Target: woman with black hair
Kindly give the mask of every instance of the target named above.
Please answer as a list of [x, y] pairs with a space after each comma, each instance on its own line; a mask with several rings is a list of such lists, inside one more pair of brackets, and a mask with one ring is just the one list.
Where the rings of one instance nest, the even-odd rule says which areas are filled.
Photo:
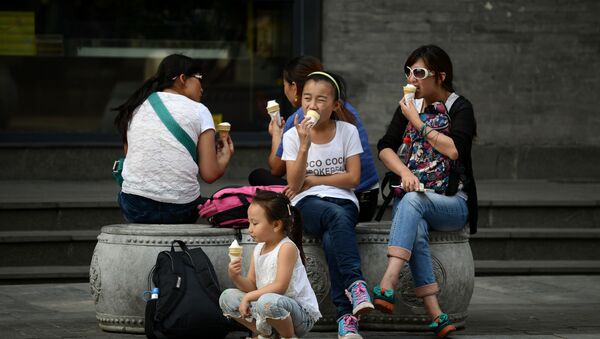
[[[378, 142], [379, 157], [387, 168], [400, 177], [402, 190], [395, 200], [387, 254], [388, 258], [387, 268], [380, 282], [373, 290], [375, 308], [387, 313], [393, 313], [395, 290], [400, 272], [405, 263], [409, 264], [415, 286], [415, 295], [422, 299], [426, 310], [432, 320], [430, 327], [440, 337], [444, 337], [456, 329], [446, 313], [442, 312], [437, 297], [439, 289], [433, 272], [432, 261], [428, 243], [430, 230], [443, 231], [457, 231], [469, 224], [471, 233], [475, 233], [477, 226], [477, 196], [471, 161], [472, 140], [476, 134], [476, 124], [472, 105], [467, 99], [455, 93], [453, 86], [453, 69], [449, 55], [437, 45], [426, 45], [415, 49], [406, 61], [404, 70], [408, 83], [416, 88], [414, 100], [402, 99], [385, 135]], [[410, 142], [410, 155], [401, 160], [397, 152], [404, 139]]]
[[[215, 143], [215, 128], [210, 112], [200, 101], [203, 93], [202, 82], [202, 69], [199, 62], [184, 55], [174, 54], [166, 57], [162, 60], [155, 75], [149, 79], [123, 104], [115, 109], [119, 112], [114, 122], [122, 136], [126, 158], [122, 174], [124, 179], [118, 201], [122, 212], [127, 220], [134, 223], [194, 223], [198, 217], [197, 206], [200, 201], [200, 187], [197, 174], [207, 183], [212, 183], [222, 176], [234, 151], [233, 143], [229, 136], [221, 138]], [[163, 105], [172, 119], [170, 127], [164, 122], [155, 109], [156, 102]], [[187, 138], [194, 147], [188, 148], [179, 140]], [[171, 129], [178, 127], [182, 133], [177, 138]]]

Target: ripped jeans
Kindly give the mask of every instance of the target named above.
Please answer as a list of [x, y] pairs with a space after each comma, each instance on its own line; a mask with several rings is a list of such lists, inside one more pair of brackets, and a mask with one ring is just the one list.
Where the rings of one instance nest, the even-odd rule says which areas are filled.
[[[266, 293], [260, 297], [257, 301], [251, 303], [251, 311], [252, 317], [256, 322], [256, 327], [259, 332], [266, 335], [272, 335], [272, 326], [266, 322], [267, 319], [284, 319], [291, 315], [296, 337], [301, 337], [308, 333], [313, 327], [315, 320], [310, 317], [309, 313], [300, 306], [295, 300], [285, 296], [273, 293]], [[220, 297], [219, 303], [224, 315], [228, 317], [238, 318], [242, 317], [239, 311], [240, 302], [246, 293], [234, 288], [224, 290]]]

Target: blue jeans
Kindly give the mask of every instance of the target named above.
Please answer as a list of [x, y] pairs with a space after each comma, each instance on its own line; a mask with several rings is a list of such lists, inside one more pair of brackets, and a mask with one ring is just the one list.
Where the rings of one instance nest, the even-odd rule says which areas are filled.
[[466, 201], [458, 196], [447, 196], [434, 193], [426, 193], [408, 192], [400, 199], [395, 199], [388, 251], [388, 255], [394, 256], [408, 261], [415, 285], [416, 296], [421, 297], [437, 293], [437, 285], [432, 267], [432, 261], [429, 246], [429, 229], [440, 231], [454, 231], [462, 229], [467, 222], [468, 212]]
[[[273, 293], [267, 293], [259, 297], [257, 301], [251, 303], [251, 312], [252, 316], [256, 321], [257, 330], [263, 334], [272, 334], [272, 328], [266, 321], [266, 319], [284, 319], [291, 316], [295, 334], [299, 338], [311, 330], [315, 322], [310, 316], [295, 300], [285, 296]], [[229, 317], [238, 318], [242, 318], [239, 309], [240, 303], [246, 293], [234, 288], [231, 288], [224, 291], [220, 296], [219, 303], [224, 315]]]
[[361, 263], [355, 230], [358, 218], [358, 208], [351, 200], [325, 197], [307, 196], [298, 202], [296, 206], [301, 212], [304, 230], [308, 233], [320, 238], [321, 240], [328, 266], [331, 283], [331, 295], [332, 301], [336, 308], [336, 319], [344, 315], [352, 312], [352, 305], [344, 291], [357, 280], [364, 280], [361, 270]]
[[178, 224], [195, 223], [199, 216], [197, 206], [202, 201], [200, 197], [194, 201], [186, 204], [176, 204], [159, 202], [151, 199], [136, 195], [120, 192], [118, 196], [118, 202], [122, 212], [127, 221], [131, 223], [152, 224]]

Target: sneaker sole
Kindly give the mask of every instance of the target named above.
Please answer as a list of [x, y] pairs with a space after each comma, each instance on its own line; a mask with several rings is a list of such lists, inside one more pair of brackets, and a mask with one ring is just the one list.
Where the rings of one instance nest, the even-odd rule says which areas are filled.
[[344, 336], [340, 336], [338, 333], [338, 339], [363, 339], [363, 337], [361, 335], [352, 333]]
[[455, 331], [456, 331], [456, 327], [453, 325], [448, 325], [437, 334], [437, 337], [440, 338], [444, 338], [451, 333]]
[[394, 304], [380, 299], [375, 299], [374, 302], [374, 307], [381, 312], [389, 314], [392, 314], [394, 309]]
[[353, 310], [353, 315], [357, 316], [366, 314], [367, 313], [368, 313], [375, 309], [374, 308], [373, 304], [369, 302], [363, 302], [355, 308]]

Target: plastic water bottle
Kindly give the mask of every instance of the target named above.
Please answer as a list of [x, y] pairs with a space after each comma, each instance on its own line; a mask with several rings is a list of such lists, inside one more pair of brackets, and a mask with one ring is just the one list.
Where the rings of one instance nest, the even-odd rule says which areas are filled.
[[403, 142], [398, 152], [398, 154], [401, 160], [404, 164], [407, 164], [409, 159], [409, 155], [411, 143], [411, 139], [407, 136], [408, 137], [404, 137]]
[[151, 299], [158, 299], [159, 295], [159, 288], [156, 287], [152, 289], [151, 295]]

